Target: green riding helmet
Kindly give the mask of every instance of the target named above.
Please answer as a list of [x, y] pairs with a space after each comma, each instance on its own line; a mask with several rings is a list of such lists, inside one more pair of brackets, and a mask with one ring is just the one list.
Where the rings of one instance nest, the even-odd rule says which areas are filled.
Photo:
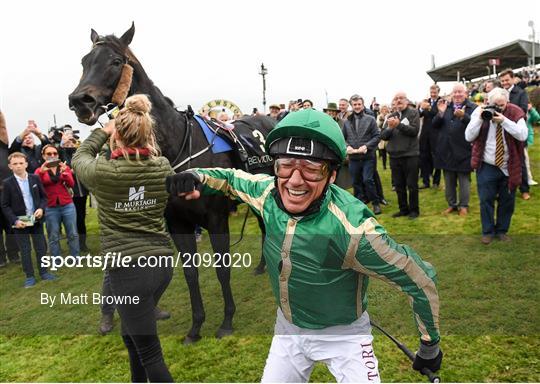
[[287, 114], [269, 134], [265, 143], [265, 148], [268, 153], [273, 156], [280, 155], [286, 155], [319, 159], [328, 160], [338, 165], [342, 163], [346, 156], [346, 145], [343, 134], [338, 124], [328, 115], [313, 109], [307, 109]]

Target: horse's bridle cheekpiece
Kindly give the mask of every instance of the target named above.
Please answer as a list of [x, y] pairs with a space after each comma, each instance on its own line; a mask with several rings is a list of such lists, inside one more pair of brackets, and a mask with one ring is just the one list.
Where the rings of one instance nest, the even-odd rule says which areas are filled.
[[121, 106], [123, 105], [128, 95], [129, 91], [131, 87], [133, 72], [133, 67], [126, 62], [123, 66], [120, 78], [116, 88], [112, 96], [111, 101], [114, 104]]
[[[118, 114], [120, 107], [122, 107], [126, 99], [131, 88], [132, 82], [133, 72], [134, 72], [133, 68], [129, 63], [127, 57], [124, 57], [125, 62], [123, 65], [121, 74], [118, 83], [114, 92], [111, 99], [111, 102], [105, 106], [103, 106], [107, 112], [110, 118], [114, 118]], [[107, 43], [102, 40], [94, 43], [92, 48], [94, 48], [98, 45], [101, 45]]]

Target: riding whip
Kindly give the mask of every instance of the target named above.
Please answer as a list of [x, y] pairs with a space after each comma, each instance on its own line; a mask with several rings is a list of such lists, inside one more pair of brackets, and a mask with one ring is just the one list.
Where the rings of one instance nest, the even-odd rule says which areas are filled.
[[[382, 328], [376, 324], [372, 321], [369, 322], [373, 327], [377, 329], [390, 339], [412, 362], [415, 358], [415, 354], [391, 335]], [[440, 377], [434, 373], [429, 369], [425, 367], [421, 369], [420, 373], [428, 377], [429, 381], [433, 383], [440, 383]]]

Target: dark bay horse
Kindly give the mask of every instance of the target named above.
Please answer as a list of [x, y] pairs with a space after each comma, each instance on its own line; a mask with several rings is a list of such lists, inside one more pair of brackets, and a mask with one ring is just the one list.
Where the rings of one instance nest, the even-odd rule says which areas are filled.
[[[126, 89], [127, 95], [138, 94], [145, 94], [149, 96], [153, 105], [151, 113], [155, 121], [155, 134], [162, 153], [170, 162], [173, 167], [209, 145], [196, 120], [191, 119], [188, 113], [177, 111], [170, 100], [154, 85], [129, 47], [134, 35], [135, 29], [133, 24], [119, 39], [112, 35], [100, 36], [92, 28], [91, 37], [93, 46], [90, 52], [82, 58], [83, 74], [78, 85], [69, 97], [69, 108], [74, 110], [80, 122], [89, 125], [95, 124], [99, 116], [105, 112], [112, 101], [123, 76], [124, 67], [128, 66], [132, 67], [132, 75]], [[225, 197], [212, 196], [193, 201], [188, 201], [175, 197], [169, 200], [165, 215], [170, 232], [177, 248], [185, 258], [188, 266], [182, 269], [189, 288], [192, 311], [192, 326], [185, 339], [185, 344], [200, 340], [200, 329], [206, 317], [199, 285], [198, 270], [186, 256], [196, 254], [195, 224], [199, 224], [207, 229], [214, 252], [223, 255], [229, 252], [230, 242], [228, 221], [230, 201]], [[216, 269], [224, 300], [224, 319], [216, 334], [218, 338], [232, 333], [233, 329], [232, 323], [235, 307], [230, 284], [230, 267], [221, 260]], [[230, 168], [235, 166], [234, 157], [230, 152], [215, 154], [210, 150], [187, 162], [175, 171], [196, 167], [219, 167]], [[253, 118], [269, 131], [275, 125], [271, 119], [265, 117]]]

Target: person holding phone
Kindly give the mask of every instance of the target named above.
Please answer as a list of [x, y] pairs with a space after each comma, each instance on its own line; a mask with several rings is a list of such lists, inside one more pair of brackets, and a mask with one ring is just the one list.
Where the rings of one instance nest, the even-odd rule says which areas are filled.
[[72, 189], [75, 185], [73, 174], [69, 166], [60, 160], [57, 148], [53, 144], [48, 144], [43, 147], [42, 151], [43, 165], [34, 172], [39, 176], [44, 186], [47, 196], [47, 208], [45, 216], [51, 255], [56, 256], [61, 255], [60, 242], [59, 244], [60, 232], [60, 225], [63, 222], [66, 231], [70, 254], [73, 256], [78, 256], [80, 252], [77, 228], [76, 211], [72, 196]]
[[[30, 173], [34, 173], [36, 169], [40, 167], [42, 162], [41, 153], [42, 147], [50, 143], [49, 139], [40, 130], [34, 120], [28, 120], [27, 127], [13, 141], [9, 150], [10, 153], [19, 152], [23, 153], [27, 157], [28, 166], [27, 171]], [[35, 143], [35, 135], [39, 139], [40, 143], [38, 144]]]

